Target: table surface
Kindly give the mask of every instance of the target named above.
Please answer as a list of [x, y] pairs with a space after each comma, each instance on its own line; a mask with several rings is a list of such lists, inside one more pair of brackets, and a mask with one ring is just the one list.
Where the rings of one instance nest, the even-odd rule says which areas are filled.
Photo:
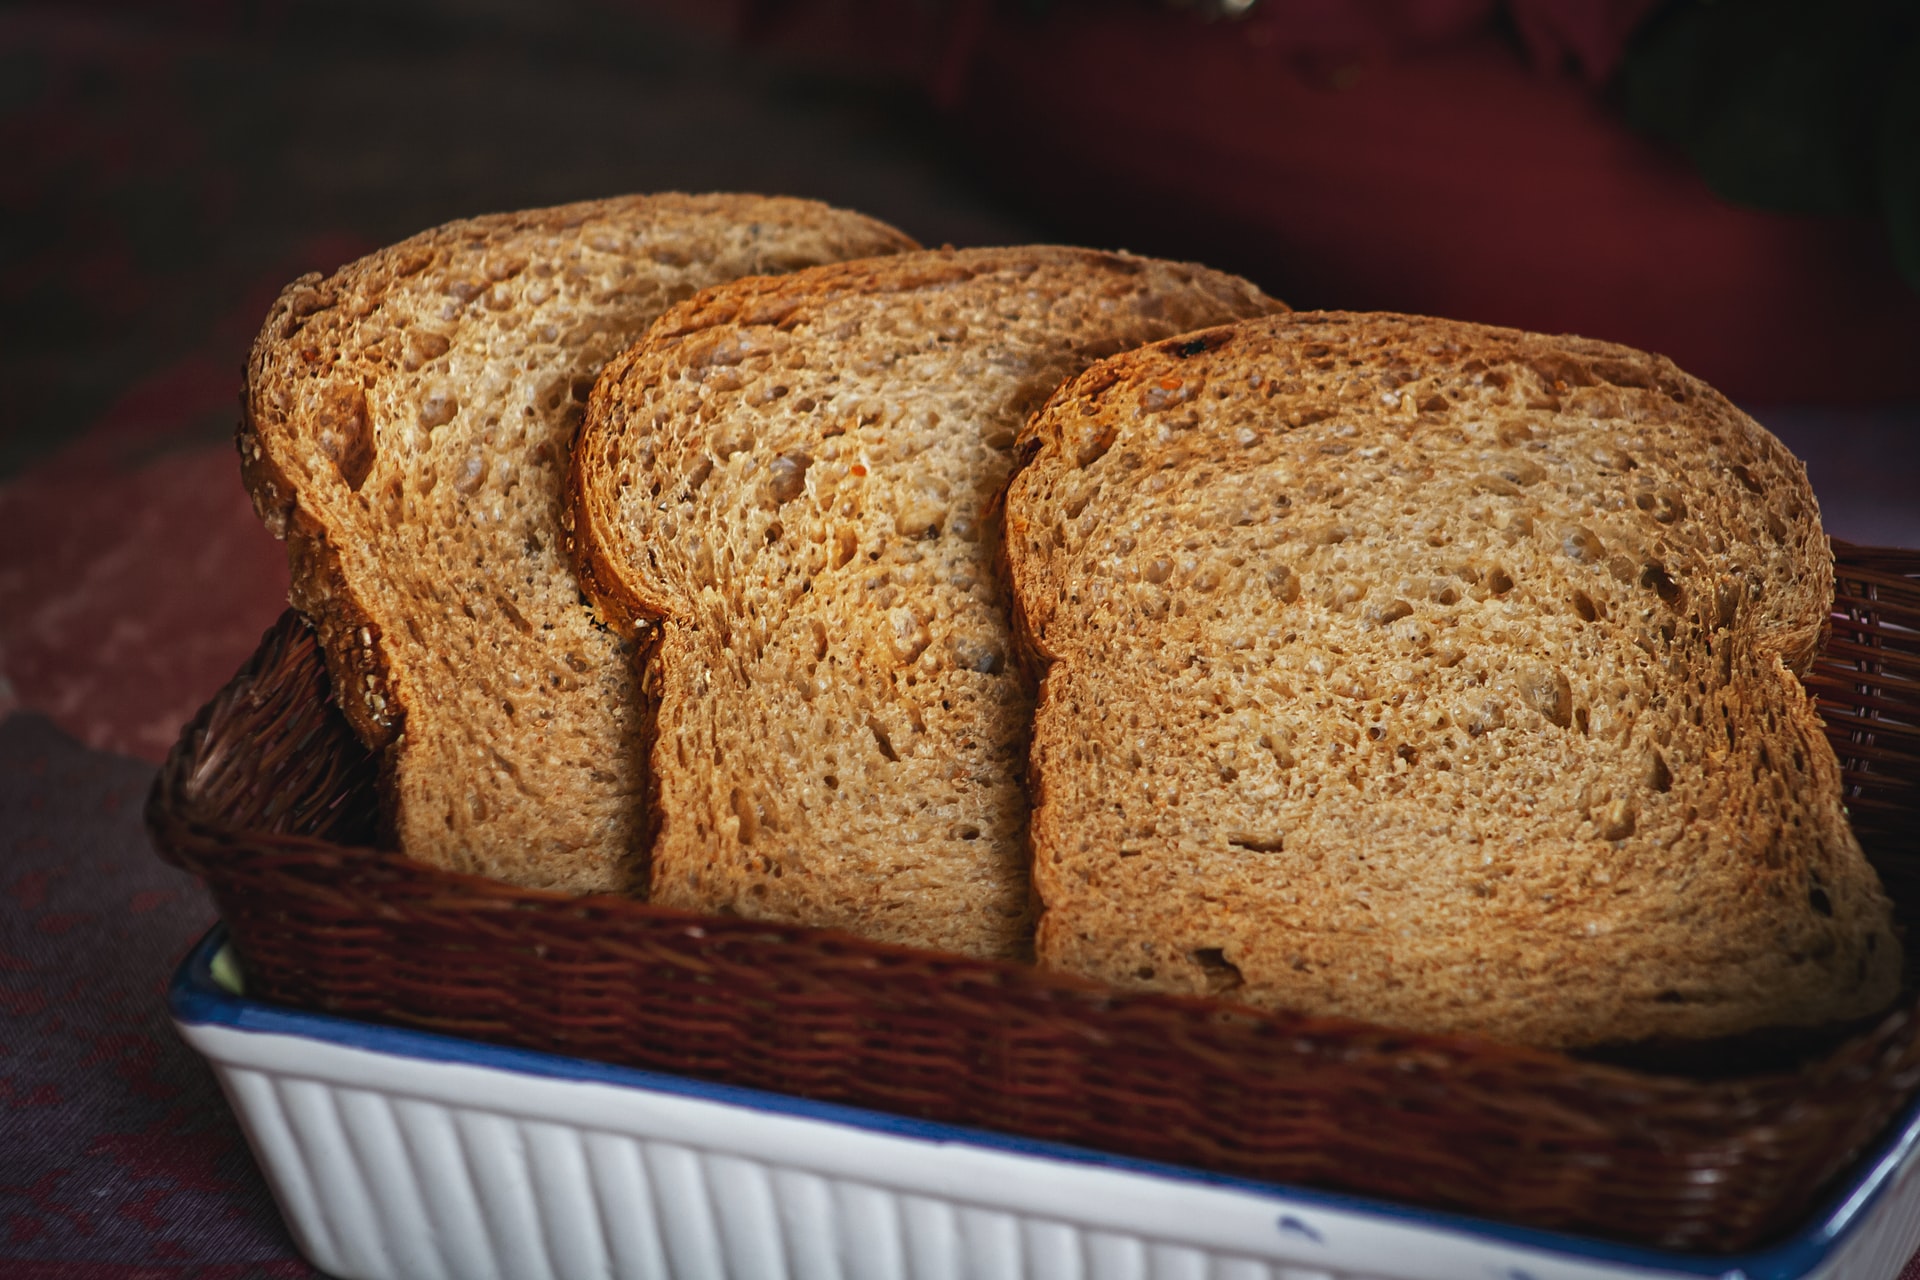
[[[628, 189], [790, 190], [864, 208], [933, 243], [1015, 242], [1045, 234], [969, 178], [913, 102], [877, 90], [834, 88], [634, 17], [598, 16], [596, 29], [477, 26], [443, 42], [424, 28], [405, 51], [370, 53], [294, 4], [281, 28], [264, 33], [207, 23], [159, 28], [136, 11], [16, 9], [0, 28], [12, 97], [1, 105], [25, 188], [0, 194], [27, 227], [35, 253], [0, 266], [0, 299], [33, 315], [32, 335], [0, 356], [13, 393], [0, 446], [0, 1273], [26, 1277], [307, 1276], [210, 1075], [167, 1026], [162, 991], [175, 963], [213, 918], [205, 893], [151, 854], [139, 818], [153, 769], [187, 717], [238, 665], [285, 603], [285, 553], [260, 528], [241, 489], [228, 440], [244, 345], [279, 284], [450, 216]], [[1757, 408], [1753, 411], [1806, 458], [1832, 531], [1857, 540], [1920, 546], [1920, 406]], [[583, 41], [622, 51], [623, 66], [579, 58]], [[476, 150], [458, 123], [486, 118], [491, 150]], [[591, 138], [573, 125], [585, 113], [602, 124]]]

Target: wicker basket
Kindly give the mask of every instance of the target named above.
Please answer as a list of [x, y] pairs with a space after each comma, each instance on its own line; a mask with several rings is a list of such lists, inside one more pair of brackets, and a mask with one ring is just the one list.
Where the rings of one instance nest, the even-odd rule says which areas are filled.
[[[1641, 1243], [1701, 1251], [1743, 1250], [1787, 1230], [1889, 1122], [1920, 1083], [1920, 1013], [1910, 992], [1901, 1010], [1794, 1067], [1751, 1076], [1664, 1074], [1466, 1038], [1409, 1035], [1354, 1022], [1270, 1014], [1194, 999], [1122, 994], [1031, 968], [889, 947], [826, 931], [704, 917], [615, 898], [570, 898], [439, 871], [373, 848], [373, 765], [330, 702], [324, 668], [308, 630], [290, 613], [268, 633], [256, 655], [186, 729], [153, 788], [147, 818], [162, 855], [208, 882], [244, 963], [250, 994], [297, 1006], [803, 1095], [1280, 1182], [1333, 1189]], [[1855, 824], [1907, 920], [1920, 909], [1920, 554], [1839, 546], [1842, 579], [1831, 640], [1812, 683], [1843, 761]]]

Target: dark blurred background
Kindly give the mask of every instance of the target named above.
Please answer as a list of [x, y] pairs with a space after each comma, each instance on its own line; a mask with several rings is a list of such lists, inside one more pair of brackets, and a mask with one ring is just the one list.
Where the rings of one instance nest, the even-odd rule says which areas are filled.
[[1665, 352], [1746, 403], [1904, 404], [1920, 389], [1920, 24], [1905, 0], [1716, 4], [1693, 0], [1268, 0], [393, 0], [179, 0], [10, 7], [0, 19], [0, 212], [5, 228], [0, 294], [12, 338], [0, 360], [14, 394], [0, 463], [9, 473], [91, 421], [141, 379], [195, 351], [227, 366], [276, 285], [449, 217], [633, 190], [742, 188], [817, 196], [889, 218], [930, 244], [1054, 237], [1194, 257], [1245, 272], [1300, 306], [1393, 307], [1612, 338]]
[[[182, 423], [210, 439], [229, 433], [243, 350], [277, 288], [305, 270], [329, 270], [366, 251], [453, 217], [643, 190], [765, 190], [811, 196], [869, 211], [933, 243], [1014, 241], [1040, 232], [971, 178], [910, 86], [812, 73], [730, 45], [725, 31], [699, 30], [633, 5], [564, 0], [353, 0], [343, 3], [16, 6], [0, 18], [0, 148], [9, 157], [0, 178], [6, 245], [0, 288], [10, 334], [0, 361], [13, 404], [0, 466], [12, 472], [96, 419], [137, 383], [175, 365]], [[205, 390], [176, 366], [205, 359]]]

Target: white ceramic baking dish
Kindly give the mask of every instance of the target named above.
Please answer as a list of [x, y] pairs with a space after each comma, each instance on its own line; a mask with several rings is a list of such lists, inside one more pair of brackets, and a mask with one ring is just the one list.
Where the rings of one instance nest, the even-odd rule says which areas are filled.
[[668, 1075], [307, 1013], [247, 999], [219, 928], [184, 960], [169, 993], [180, 1034], [214, 1066], [300, 1248], [318, 1268], [349, 1280], [624, 1280], [628, 1277], [770, 1277], [817, 1280], [1575, 1280], [1708, 1276], [1754, 1280], [1892, 1280], [1920, 1244], [1920, 1103], [1916, 1103], [1813, 1216], [1771, 1249], [1734, 1256], [1701, 1256], [1642, 1249], [1204, 1172]]

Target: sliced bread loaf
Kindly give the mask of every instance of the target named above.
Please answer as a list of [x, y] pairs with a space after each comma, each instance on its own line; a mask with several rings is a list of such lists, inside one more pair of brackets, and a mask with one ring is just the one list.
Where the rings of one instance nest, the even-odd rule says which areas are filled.
[[996, 957], [1031, 953], [1023, 768], [1031, 704], [1027, 684], [1009, 662], [1008, 614], [991, 562], [999, 542], [996, 507], [1023, 419], [1062, 381], [1097, 358], [1160, 336], [1277, 308], [1247, 282], [1201, 268], [1083, 250], [1045, 247], [924, 252], [718, 287], [672, 310], [604, 374], [575, 450], [572, 499], [582, 580], [610, 618], [661, 632], [645, 678], [657, 701], [657, 835], [651, 851], [654, 902], [846, 929], [883, 940]]
[[305, 276], [280, 295], [252, 352], [239, 446], [245, 476], [262, 519], [290, 544], [293, 602], [316, 624], [345, 713], [367, 743], [384, 749], [383, 800], [391, 835], [408, 855], [441, 866], [574, 893], [627, 889], [643, 851], [643, 737], [629, 644], [599, 626], [583, 602], [561, 544], [560, 500], [568, 447], [598, 369], [672, 303], [718, 281], [914, 247], [907, 237], [873, 220], [806, 201], [729, 195], [661, 195], [606, 200], [453, 222], [366, 257], [327, 277]]
[[1332, 313], [1258, 319], [1113, 358], [1064, 387], [1033, 421], [1007, 500], [1007, 547], [1019, 625], [1047, 667], [1035, 726], [1033, 843], [1041, 962], [1115, 983], [1551, 1046], [1717, 1037], [1769, 1026], [1805, 1026], [1872, 1013], [1896, 994], [1901, 960], [1886, 898], [1844, 820], [1835, 759], [1794, 670], [1811, 659], [1830, 605], [1832, 564], [1803, 468], [1769, 433], [1669, 361], [1607, 344], [1418, 318]]

